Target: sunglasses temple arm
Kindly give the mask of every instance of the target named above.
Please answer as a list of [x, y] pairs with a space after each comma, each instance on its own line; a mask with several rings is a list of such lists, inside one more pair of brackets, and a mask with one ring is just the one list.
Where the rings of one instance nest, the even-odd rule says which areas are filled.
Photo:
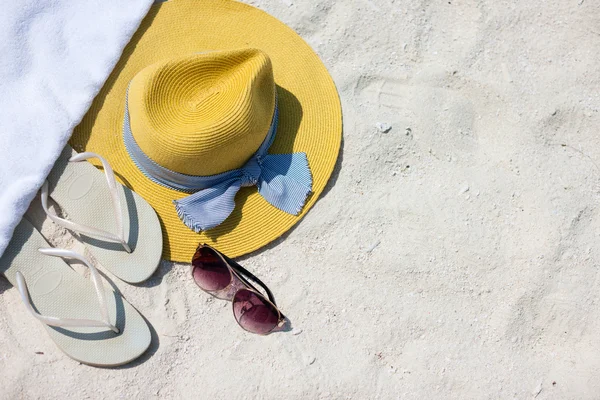
[[240, 265], [228, 257], [223, 255], [226, 260], [233, 269], [240, 273], [240, 276], [244, 282], [248, 285], [253, 289], [259, 291], [247, 280], [249, 279], [262, 287], [265, 291], [270, 301], [276, 306], [276, 303], [273, 295], [269, 288], [258, 278], [251, 273]]
[[[227, 260], [230, 262], [230, 266], [236, 270], [239, 274], [238, 275], [243, 281], [246, 284], [256, 291], [258, 291], [248, 280], [247, 278], [253, 280], [263, 288], [266, 292], [269, 299], [273, 305], [277, 306], [276, 302], [272, 293], [266, 285], [256, 277], [240, 265], [236, 263], [232, 260]], [[280, 324], [287, 319], [287, 318], [278, 308], [280, 316]]]
[[[276, 303], [273, 295], [269, 288], [261, 281], [256, 277], [240, 266], [237, 265], [233, 267], [239, 272], [240, 272], [240, 276], [245, 282], [247, 284], [254, 290], [259, 291], [247, 280], [249, 279], [257, 284], [263, 288], [267, 295], [270, 301], [276, 306]], [[240, 267], [239, 269], [236, 267]]]

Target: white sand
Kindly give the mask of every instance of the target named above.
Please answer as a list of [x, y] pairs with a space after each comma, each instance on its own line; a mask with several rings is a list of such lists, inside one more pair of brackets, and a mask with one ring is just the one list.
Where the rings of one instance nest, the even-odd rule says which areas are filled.
[[[228, 302], [213, 300], [190, 280], [188, 266], [163, 263], [154, 278], [139, 288], [114, 280], [126, 298], [142, 312], [154, 327], [154, 342], [148, 354], [127, 368], [112, 370], [82, 366], [60, 353], [38, 323], [26, 314], [14, 289], [0, 279], [0, 398], [118, 398], [295, 399], [440, 398], [597, 399], [600, 395], [599, 229], [600, 225], [600, 95], [600, 7], [593, 0], [503, 1], [368, 1], [261, 0], [252, 2], [295, 28], [319, 53], [338, 85], [344, 109], [344, 151], [327, 192], [303, 221], [285, 237], [241, 262], [270, 285], [282, 309], [293, 321], [294, 332], [261, 337], [245, 333], [236, 325]], [[47, 225], [44, 230], [58, 243], [74, 245], [65, 234]], [[379, 132], [377, 123], [392, 125], [388, 133]]]

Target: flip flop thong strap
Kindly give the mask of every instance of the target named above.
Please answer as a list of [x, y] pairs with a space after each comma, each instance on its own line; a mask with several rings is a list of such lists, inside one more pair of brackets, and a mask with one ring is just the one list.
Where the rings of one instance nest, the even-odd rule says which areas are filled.
[[91, 275], [91, 279], [94, 286], [102, 317], [102, 320], [80, 319], [68, 319], [42, 315], [35, 311], [31, 303], [31, 300], [25, 278], [21, 272], [16, 273], [17, 288], [24, 304], [28, 311], [36, 318], [46, 325], [58, 327], [102, 327], [107, 328], [118, 334], [120, 329], [110, 323], [108, 308], [105, 296], [105, 290], [99, 273], [87, 258], [75, 252], [69, 250], [57, 248], [38, 249], [39, 251], [46, 255], [54, 256], [64, 258], [72, 258], [80, 261], [89, 268]]
[[78, 162], [87, 160], [93, 158], [99, 159], [102, 164], [110, 192], [118, 233], [114, 234], [109, 232], [92, 227], [76, 223], [60, 217], [52, 210], [48, 206], [49, 188], [48, 181], [44, 182], [41, 191], [41, 201], [43, 209], [51, 220], [61, 226], [67, 229], [90, 236], [106, 240], [107, 241], [121, 244], [128, 253], [131, 253], [131, 249], [127, 243], [124, 233], [122, 207], [113, 170], [106, 159], [95, 153], [89, 152], [82, 152], [70, 158], [68, 162]]

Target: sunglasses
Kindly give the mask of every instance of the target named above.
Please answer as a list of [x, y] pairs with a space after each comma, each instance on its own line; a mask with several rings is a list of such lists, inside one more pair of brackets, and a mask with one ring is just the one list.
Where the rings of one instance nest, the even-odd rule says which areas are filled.
[[[192, 259], [192, 275], [195, 282], [201, 289], [218, 298], [232, 301], [234, 317], [239, 325], [248, 332], [264, 335], [284, 326], [286, 318], [277, 307], [273, 295], [266, 285], [244, 268], [220, 252], [205, 244], [200, 244], [197, 249]], [[247, 280], [249, 279], [261, 286], [267, 294], [268, 299]]]

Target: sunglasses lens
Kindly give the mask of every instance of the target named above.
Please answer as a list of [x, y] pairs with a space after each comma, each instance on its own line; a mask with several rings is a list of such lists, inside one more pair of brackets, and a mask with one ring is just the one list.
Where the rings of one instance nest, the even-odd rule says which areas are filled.
[[277, 325], [279, 321], [279, 312], [274, 306], [263, 297], [249, 290], [241, 289], [235, 295], [233, 301], [233, 309], [235, 318], [242, 327], [248, 331], [260, 334], [266, 334], [273, 330]]
[[207, 291], [215, 291], [222, 290], [230, 284], [232, 277], [228, 268], [216, 252], [210, 248], [206, 247], [202, 247], [197, 250], [192, 260], [193, 270], [193, 277], [198, 286]]

